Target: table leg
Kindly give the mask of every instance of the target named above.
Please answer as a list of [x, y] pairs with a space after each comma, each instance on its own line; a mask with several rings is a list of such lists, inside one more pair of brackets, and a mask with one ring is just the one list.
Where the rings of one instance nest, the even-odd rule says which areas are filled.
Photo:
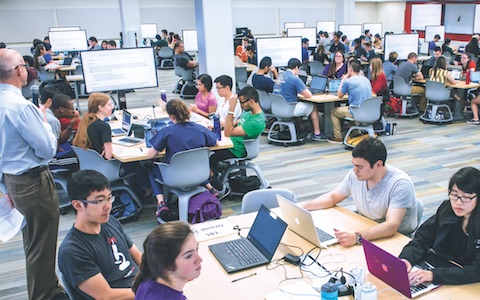
[[332, 110], [335, 106], [335, 102], [325, 102], [324, 105], [324, 112], [323, 123], [321, 129], [327, 137], [329, 137], [333, 136], [333, 127], [330, 115]]

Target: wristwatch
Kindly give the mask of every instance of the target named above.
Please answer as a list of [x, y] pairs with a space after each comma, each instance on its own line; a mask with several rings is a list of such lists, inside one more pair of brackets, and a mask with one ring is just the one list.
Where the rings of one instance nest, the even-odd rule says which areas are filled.
[[356, 243], [357, 245], [361, 245], [362, 243], [362, 236], [359, 232], [355, 232], [356, 238]]

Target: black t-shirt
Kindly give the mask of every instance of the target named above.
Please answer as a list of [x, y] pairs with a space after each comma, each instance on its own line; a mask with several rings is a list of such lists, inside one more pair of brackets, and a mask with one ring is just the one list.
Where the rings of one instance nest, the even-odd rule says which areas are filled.
[[335, 45], [335, 43], [332, 43], [329, 50], [330, 53], [335, 53], [336, 51], [340, 51], [344, 53], [345, 53], [345, 48], [343, 44], [339, 42], [338, 45]]
[[184, 52], [180, 54], [175, 54], [173, 57], [174, 61], [176, 65], [184, 68], [185, 69], [192, 69], [187, 66], [188, 62], [194, 59], [188, 54], [189, 53]]
[[112, 141], [111, 136], [111, 129], [108, 124], [101, 120], [96, 120], [87, 127], [87, 135], [92, 145], [92, 149], [96, 151], [101, 154], [104, 149], [104, 144]]

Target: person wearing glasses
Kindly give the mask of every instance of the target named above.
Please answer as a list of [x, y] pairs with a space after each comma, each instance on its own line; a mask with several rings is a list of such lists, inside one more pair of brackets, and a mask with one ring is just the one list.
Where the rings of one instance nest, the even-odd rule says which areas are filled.
[[[456, 172], [451, 178], [448, 185], [448, 199], [442, 203], [435, 214], [422, 224], [418, 229], [413, 240], [405, 246], [399, 256], [405, 263], [409, 272], [410, 285], [418, 285], [424, 282], [432, 282], [436, 284], [456, 285], [480, 282], [480, 214], [478, 210], [478, 201], [477, 196], [480, 192], [480, 171], [472, 167], [465, 167]], [[412, 266], [424, 260], [435, 266], [433, 270], [429, 271], [418, 269], [412, 269]]]
[[134, 294], [131, 288], [134, 278], [138, 271], [141, 260], [142, 254], [128, 235], [124, 232], [120, 223], [116, 218], [110, 215], [112, 204], [115, 200], [111, 192], [108, 180], [105, 176], [95, 170], [82, 170], [72, 174], [67, 184], [68, 194], [76, 213], [75, 222], [60, 246], [58, 256], [58, 264], [63, 277], [63, 281], [71, 299], [134, 299]]

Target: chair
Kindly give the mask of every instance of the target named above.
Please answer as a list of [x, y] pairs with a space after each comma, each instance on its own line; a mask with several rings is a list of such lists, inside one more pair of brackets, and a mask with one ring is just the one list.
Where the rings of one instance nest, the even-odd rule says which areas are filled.
[[30, 89], [31, 86], [35, 84], [35, 80], [33, 80], [21, 89], [23, 97], [27, 99], [33, 98], [32, 97], [32, 93]]
[[157, 52], [157, 54], [161, 61], [159, 69], [170, 69], [174, 68], [173, 60], [172, 59], [174, 54], [173, 49], [168, 46], [162, 46]]
[[322, 62], [318, 61], [311, 61], [309, 62], [310, 70], [310, 75], [322, 75], [325, 67]]
[[235, 67], [235, 80], [238, 92], [240, 90], [247, 85], [248, 75], [246, 68], [247, 67]]
[[[169, 164], [165, 163], [157, 163], [163, 178], [163, 184], [168, 188], [168, 192], [164, 194], [166, 200], [170, 194], [175, 194], [178, 198], [179, 220], [188, 222], [188, 210], [189, 202], [191, 197], [207, 190], [201, 185], [207, 181], [210, 175], [209, 155], [210, 153], [208, 147], [203, 148], [199, 148], [187, 150], [175, 153], [172, 157]], [[165, 223], [162, 219], [158, 217], [159, 223]]]
[[[174, 92], [178, 92], [182, 98], [186, 99], [189, 98], [193, 99], [196, 95], [198, 91], [195, 86], [194, 83], [195, 80], [194, 69], [185, 69], [174, 64], [174, 68], [175, 74], [181, 78], [177, 84], [177, 87]], [[181, 86], [180, 90], [178, 87], [180, 87]], [[194, 89], [191, 88], [194, 87]]]
[[[292, 102], [290, 103], [285, 100], [283, 96], [276, 94], [270, 94], [271, 106], [272, 113], [277, 119], [272, 125], [268, 133], [268, 138], [269, 142], [280, 143], [286, 146], [289, 144], [293, 144], [304, 143], [305, 139], [306, 138], [300, 139], [297, 137], [296, 128], [294, 120], [294, 112], [297, 102]], [[287, 128], [288, 131], [282, 131], [283, 128]], [[285, 136], [281, 136], [284, 132], [285, 132]], [[280, 138], [285, 137], [285, 140]]]
[[[406, 117], [410, 117], [418, 115], [418, 111], [415, 102], [412, 97], [421, 95], [417, 94], [411, 94], [412, 86], [406, 83], [404, 79], [399, 76], [393, 75], [393, 94], [401, 98], [402, 102], [402, 111], [398, 114], [396, 116]], [[410, 111], [406, 110], [410, 107]]]
[[451, 90], [445, 87], [443, 83], [428, 80], [430, 81], [426, 81], [426, 97], [428, 102], [426, 108], [424, 112], [420, 117], [421, 121], [428, 122], [443, 123], [453, 121], [453, 116], [450, 108], [447, 103], [450, 99]]
[[367, 131], [368, 135], [375, 138], [373, 123], [379, 119], [381, 115], [381, 106], [383, 98], [381, 97], [374, 97], [367, 100], [357, 107], [353, 106], [350, 106], [350, 110], [354, 118], [344, 118], [350, 121], [355, 121], [359, 123], [359, 125], [355, 125], [350, 127], [345, 136], [344, 141], [345, 146], [354, 148], [355, 146], [349, 138], [352, 131], [356, 129], [361, 130]]
[[269, 208], [274, 208], [279, 206], [276, 196], [279, 195], [294, 203], [298, 203], [296, 197], [292, 191], [285, 189], [264, 189], [262, 190], [257, 190], [251, 191], [244, 195], [242, 199], [241, 214], [244, 214], [258, 211], [262, 204]]
[[269, 183], [265, 178], [260, 168], [255, 164], [250, 161], [255, 158], [259, 155], [260, 151], [260, 142], [261, 134], [255, 139], [244, 140], [244, 144], [246, 149], [246, 156], [242, 158], [231, 158], [224, 161], [228, 163], [227, 168], [223, 171], [219, 181], [225, 186], [228, 185], [229, 174], [235, 171], [240, 171], [245, 173], [241, 175], [246, 175], [246, 170], [253, 170], [256, 174], [260, 181], [260, 189], [266, 189], [269, 187]]
[[410, 234], [410, 236], [412, 239], [417, 229], [420, 227], [423, 214], [424, 208], [423, 202], [417, 198], [416, 200], [417, 218], [417, 226]]
[[53, 81], [56, 79], [56, 75], [55, 71], [50, 72], [43, 67], [40, 67], [38, 71], [38, 77], [40, 81], [44, 82], [48, 82]]

